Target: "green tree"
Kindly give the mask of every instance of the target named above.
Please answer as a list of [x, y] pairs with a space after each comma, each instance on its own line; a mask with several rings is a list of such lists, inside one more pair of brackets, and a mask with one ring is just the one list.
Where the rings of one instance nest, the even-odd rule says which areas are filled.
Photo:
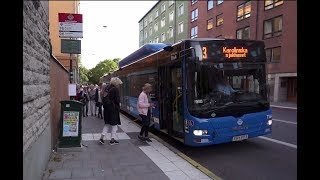
[[89, 70], [88, 74], [87, 72], [87, 76], [88, 78], [90, 83], [98, 84], [101, 77], [108, 73], [112, 72], [118, 69], [118, 63], [120, 59], [118, 58], [116, 58], [112, 60], [107, 60], [109, 59], [100, 62], [93, 68]]
[[87, 77], [89, 70], [84, 67], [85, 66], [80, 65], [79, 68], [80, 81], [81, 85], [82, 83], [90, 81], [89, 80], [89, 78]]

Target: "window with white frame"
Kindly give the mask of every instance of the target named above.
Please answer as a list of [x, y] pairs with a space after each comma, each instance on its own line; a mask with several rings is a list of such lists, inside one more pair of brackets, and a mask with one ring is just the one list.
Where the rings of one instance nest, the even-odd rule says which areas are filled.
[[223, 0], [217, 0], [217, 5], [221, 4], [222, 2], [223, 4]]
[[217, 15], [216, 18], [216, 26], [219, 26], [223, 24], [223, 14], [219, 14], [221, 15]]
[[181, 16], [184, 12], [184, 5], [182, 3], [179, 7], [178, 12], [178, 16]]
[[245, 27], [245, 28], [238, 29], [236, 33], [237, 40], [238, 39], [249, 39], [250, 37], [250, 28], [249, 27]]
[[146, 18], [144, 21], [144, 27], [147, 27], [148, 21]]
[[161, 41], [164, 42], [166, 40], [165, 33], [162, 33], [161, 36]]
[[213, 18], [212, 18], [208, 20], [207, 21], [207, 30], [212, 29], [213, 28], [213, 24], [214, 24]]
[[194, 10], [193, 10], [191, 14], [191, 22], [192, 22], [198, 19], [198, 8]]
[[157, 9], [155, 13], [155, 17], [156, 19], [159, 15], [159, 11]]
[[237, 21], [239, 21], [246, 18], [250, 17], [251, 13], [251, 1], [247, 1], [247, 2], [242, 4], [237, 7]]
[[169, 0], [169, 8], [174, 2], [174, 0]]
[[152, 21], [152, 16], [150, 15], [149, 19], [149, 23], [153, 22]]
[[173, 36], [173, 28], [171, 26], [168, 31], [169, 37], [170, 38], [174, 37]]
[[214, 4], [213, 0], [208, 0], [207, 3], [207, 10], [208, 10], [212, 9]]
[[183, 31], [183, 22], [180, 22], [178, 26], [178, 33], [182, 33]]
[[280, 5], [283, 4], [283, 0], [265, 0], [265, 10], [271, 9]]
[[282, 34], [282, 16], [280, 16], [264, 21], [264, 39], [272, 37], [278, 36]]
[[280, 62], [281, 54], [281, 47], [275, 47], [273, 48], [266, 48], [265, 53], [266, 51], [266, 56], [267, 62]]
[[166, 2], [162, 3], [161, 8], [161, 13], [165, 11], [166, 10], [165, 7], [166, 9], [165, 3]]
[[174, 12], [172, 12], [174, 11], [170, 12], [169, 17], [169, 22], [173, 21], [174, 17]]
[[195, 3], [199, 1], [197, 0], [191, 0], [191, 5], [195, 4]]
[[147, 30], [145, 33], [145, 38], [144, 36], [145, 40], [148, 36]]
[[194, 27], [192, 27], [191, 30], [191, 39], [196, 38], [198, 33], [198, 27], [196, 26]]
[[152, 27], [150, 27], [149, 31], [149, 35], [152, 35]]
[[155, 43], [159, 43], [159, 37], [155, 37]]
[[161, 27], [164, 27], [165, 25], [165, 18], [166, 17], [162, 18], [161, 23]]
[[155, 32], [158, 31], [158, 23], [155, 23], [154, 26], [154, 30]]

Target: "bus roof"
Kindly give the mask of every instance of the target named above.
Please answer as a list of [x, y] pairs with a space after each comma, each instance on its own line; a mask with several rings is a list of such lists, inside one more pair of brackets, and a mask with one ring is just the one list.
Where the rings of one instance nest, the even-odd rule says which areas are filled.
[[132, 63], [151, 54], [156, 52], [171, 44], [157, 43], [149, 43], [144, 45], [140, 48], [123, 59], [119, 62], [119, 68], [123, 68], [122, 67]]

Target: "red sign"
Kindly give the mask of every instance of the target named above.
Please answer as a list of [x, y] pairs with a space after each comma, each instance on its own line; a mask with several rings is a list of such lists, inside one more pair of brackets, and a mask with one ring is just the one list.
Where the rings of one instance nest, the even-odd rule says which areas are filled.
[[61, 13], [60, 13], [58, 14], [59, 20], [59, 37], [62, 38], [82, 38], [83, 36], [83, 27], [82, 18], [82, 14]]
[[71, 22], [78, 23], [82, 23], [82, 14], [78, 14], [64, 13], [59, 13], [59, 22]]

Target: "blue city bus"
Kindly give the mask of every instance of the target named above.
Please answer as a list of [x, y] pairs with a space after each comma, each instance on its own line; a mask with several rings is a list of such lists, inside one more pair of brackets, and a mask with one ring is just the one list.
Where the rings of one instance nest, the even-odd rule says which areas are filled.
[[119, 70], [102, 78], [106, 82], [112, 77], [117, 76], [125, 83], [120, 87], [121, 105], [122, 110], [139, 119], [137, 108], [137, 100], [144, 84], [150, 82], [153, 86], [153, 92], [151, 92], [151, 99], [157, 106], [152, 110], [153, 128], [163, 132], [189, 146], [204, 146], [215, 144], [233, 142], [270, 134], [272, 129], [272, 113], [268, 99], [267, 87], [267, 76], [265, 47], [263, 41], [232, 39], [195, 38], [181, 41], [172, 45], [159, 43], [145, 45], [119, 62]]

